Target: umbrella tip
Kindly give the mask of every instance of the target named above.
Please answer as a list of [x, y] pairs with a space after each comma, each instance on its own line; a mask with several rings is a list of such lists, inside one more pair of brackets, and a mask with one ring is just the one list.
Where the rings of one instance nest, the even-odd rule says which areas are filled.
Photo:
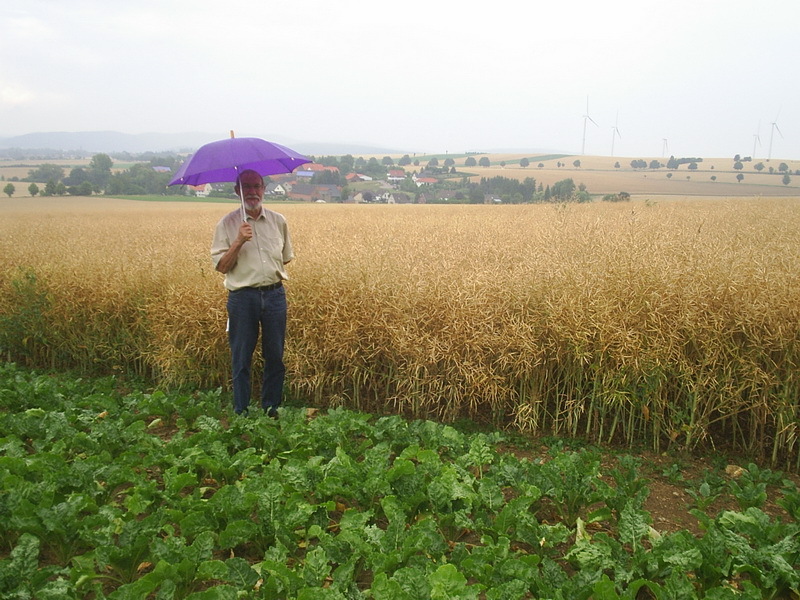
[[234, 138], [235, 137], [234, 132], [234, 130], [230, 130], [230, 138]]

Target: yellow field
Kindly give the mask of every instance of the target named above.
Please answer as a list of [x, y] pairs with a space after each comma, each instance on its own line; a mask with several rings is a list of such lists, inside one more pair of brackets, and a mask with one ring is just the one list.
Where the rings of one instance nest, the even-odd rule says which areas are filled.
[[[800, 167], [800, 161], [792, 160], [756, 158], [752, 161], [743, 163], [743, 169], [738, 171], [733, 168], [733, 158], [704, 158], [692, 172], [684, 165], [673, 171], [665, 167], [658, 169], [632, 169], [631, 160], [645, 160], [648, 164], [655, 159], [666, 165], [668, 158], [652, 157], [569, 156], [541, 159], [534, 154], [506, 153], [472, 155], [477, 162], [483, 155], [490, 159], [491, 167], [464, 167], [465, 157], [454, 158], [457, 171], [471, 173], [470, 181], [499, 176], [521, 180], [530, 177], [546, 186], [571, 177], [577, 185], [584, 184], [592, 195], [602, 195], [624, 191], [636, 196], [670, 195], [683, 196], [800, 196], [800, 176], [794, 174]], [[784, 185], [778, 170], [781, 163], [787, 164], [791, 180], [790, 185]], [[404, 168], [409, 172], [420, 171], [429, 160], [423, 156], [419, 166], [408, 165]], [[522, 158], [528, 158], [531, 164], [523, 169], [517, 162]], [[752, 167], [761, 161], [766, 168], [760, 173]], [[735, 178], [740, 172], [745, 178], [740, 182]], [[575, 160], [580, 160], [580, 167], [573, 166]], [[373, 155], [379, 162], [384, 156]], [[771, 166], [775, 174], [768, 173]], [[392, 156], [396, 161], [400, 156]]]
[[[767, 196], [800, 196], [800, 176], [790, 175], [791, 181], [789, 185], [782, 184], [782, 174], [776, 174], [780, 163], [785, 161], [791, 173], [800, 168], [800, 162], [773, 160], [768, 162], [757, 160], [743, 164], [744, 168], [739, 171], [733, 169], [734, 160], [730, 159], [706, 159], [698, 164], [698, 170], [690, 171], [685, 164], [675, 171], [665, 167], [658, 169], [632, 169], [630, 157], [619, 157], [575, 156], [540, 161], [532, 157], [528, 157], [531, 163], [526, 169], [510, 162], [519, 160], [523, 155], [489, 155], [492, 167], [461, 167], [463, 159], [456, 161], [457, 168], [476, 174], [471, 179], [476, 181], [483, 177], [507, 177], [521, 180], [529, 176], [546, 186], [567, 178], [572, 178], [577, 185], [584, 183], [591, 194], [604, 194], [624, 191], [634, 195], [652, 195]], [[752, 167], [759, 162], [763, 162], [766, 168], [760, 173]], [[654, 159], [666, 164], [666, 158], [646, 158], [647, 163]], [[745, 178], [740, 182], [735, 177], [741, 172]], [[573, 166], [575, 160], [580, 160], [580, 167]], [[768, 173], [770, 165], [774, 168], [775, 174]], [[502, 161], [508, 161], [505, 167], [499, 166]]]
[[[800, 399], [800, 201], [790, 198], [663, 199], [614, 204], [497, 206], [275, 205], [290, 221], [297, 257], [289, 267], [288, 389], [292, 396], [319, 406], [339, 405], [447, 420], [468, 417], [531, 432], [553, 432], [607, 442], [692, 448], [727, 448], [797, 466]], [[44, 199], [0, 200], [0, 344], [6, 357], [40, 366], [140, 373], [167, 385], [226, 386], [229, 374], [222, 278], [211, 269], [208, 253], [213, 225], [232, 205], [136, 202], [101, 198]]]

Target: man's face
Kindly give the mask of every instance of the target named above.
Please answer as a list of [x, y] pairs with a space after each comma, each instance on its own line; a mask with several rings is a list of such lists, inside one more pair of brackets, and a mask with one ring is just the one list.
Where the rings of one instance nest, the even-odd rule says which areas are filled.
[[249, 211], [256, 211], [260, 209], [263, 198], [264, 190], [263, 180], [258, 173], [251, 171], [247, 171], [241, 174], [239, 182], [235, 190], [237, 194], [243, 194], [245, 209]]

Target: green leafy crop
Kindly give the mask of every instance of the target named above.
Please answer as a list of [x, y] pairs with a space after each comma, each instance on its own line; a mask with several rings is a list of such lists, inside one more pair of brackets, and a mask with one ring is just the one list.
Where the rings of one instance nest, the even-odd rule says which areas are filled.
[[[136, 599], [454, 599], [656, 599], [798, 598], [800, 541], [797, 486], [779, 475], [752, 467], [728, 490], [741, 511], [704, 512], [726, 487], [708, 476], [692, 495], [701, 534], [659, 532], [646, 508], [648, 481], [640, 474], [641, 462], [627, 455], [604, 467], [598, 451], [557, 448], [539, 456], [520, 457], [498, 450], [506, 441], [501, 433], [464, 433], [448, 425], [341, 410], [312, 414], [298, 408], [283, 408], [280, 420], [232, 415], [220, 392], [117, 392], [112, 379], [91, 381], [31, 373], [9, 364], [0, 365], [0, 598], [129, 600]], [[785, 520], [762, 511], [764, 488], [779, 485]]]

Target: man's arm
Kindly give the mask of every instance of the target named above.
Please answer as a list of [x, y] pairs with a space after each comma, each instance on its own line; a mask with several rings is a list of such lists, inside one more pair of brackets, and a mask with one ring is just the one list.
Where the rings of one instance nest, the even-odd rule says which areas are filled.
[[236, 264], [240, 250], [244, 244], [252, 238], [253, 234], [252, 227], [247, 222], [242, 222], [239, 229], [237, 237], [232, 244], [219, 260], [216, 265], [216, 270], [224, 274], [228, 273]]

